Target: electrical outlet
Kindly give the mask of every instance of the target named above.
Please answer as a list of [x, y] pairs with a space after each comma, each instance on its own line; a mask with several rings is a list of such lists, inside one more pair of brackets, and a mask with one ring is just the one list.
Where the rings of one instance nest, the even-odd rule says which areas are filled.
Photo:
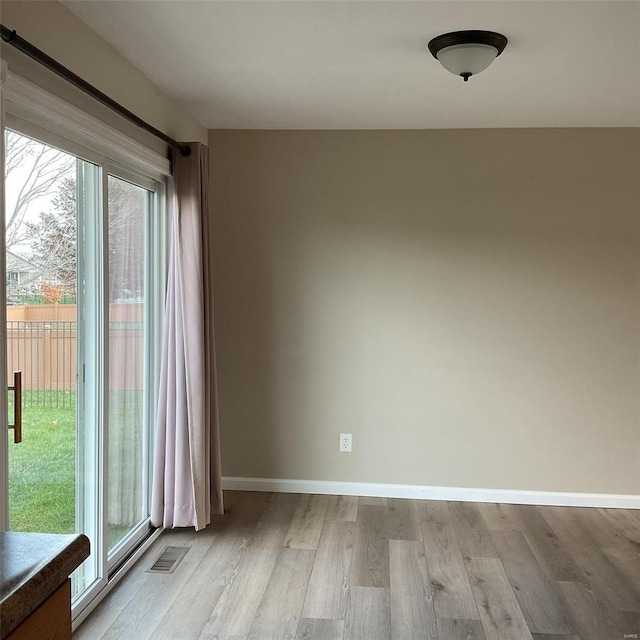
[[340, 441], [339, 452], [352, 452], [352, 434], [344, 434], [340, 433]]

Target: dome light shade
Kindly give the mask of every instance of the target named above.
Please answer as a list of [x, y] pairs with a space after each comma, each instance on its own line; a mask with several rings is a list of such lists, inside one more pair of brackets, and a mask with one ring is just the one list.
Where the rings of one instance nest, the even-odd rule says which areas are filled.
[[448, 71], [463, 78], [465, 82], [472, 76], [486, 69], [496, 57], [500, 55], [508, 42], [506, 37], [501, 34], [488, 31], [471, 30], [444, 34], [435, 38], [429, 42], [428, 47], [432, 54]]

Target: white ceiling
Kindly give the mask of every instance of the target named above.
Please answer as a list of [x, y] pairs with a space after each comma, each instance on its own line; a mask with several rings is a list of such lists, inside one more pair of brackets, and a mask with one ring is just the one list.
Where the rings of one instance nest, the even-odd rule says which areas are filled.
[[[544, 0], [522, 1], [465, 1], [298, 1], [66, 0], [65, 5], [165, 90], [183, 103], [207, 128], [328, 129], [411, 129], [486, 127], [561, 127], [640, 126], [640, 1]], [[486, 29], [504, 33], [510, 40], [503, 54], [486, 71], [466, 83], [444, 70], [428, 53], [427, 42], [437, 34], [460, 29]]]

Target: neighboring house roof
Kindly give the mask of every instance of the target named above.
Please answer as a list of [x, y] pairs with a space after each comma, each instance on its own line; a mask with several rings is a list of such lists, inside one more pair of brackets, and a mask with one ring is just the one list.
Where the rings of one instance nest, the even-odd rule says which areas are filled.
[[12, 252], [7, 250], [6, 253], [6, 272], [37, 272], [39, 269], [35, 264], [24, 258], [23, 258]]

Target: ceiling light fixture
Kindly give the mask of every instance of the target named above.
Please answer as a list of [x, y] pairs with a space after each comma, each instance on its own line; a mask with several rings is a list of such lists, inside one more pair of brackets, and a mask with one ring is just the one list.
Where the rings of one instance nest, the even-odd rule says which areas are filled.
[[438, 36], [429, 42], [428, 47], [433, 56], [450, 72], [463, 78], [466, 83], [470, 77], [479, 73], [488, 67], [496, 57], [502, 53], [508, 41], [504, 35], [495, 32], [479, 30], [468, 30], [449, 33]]

